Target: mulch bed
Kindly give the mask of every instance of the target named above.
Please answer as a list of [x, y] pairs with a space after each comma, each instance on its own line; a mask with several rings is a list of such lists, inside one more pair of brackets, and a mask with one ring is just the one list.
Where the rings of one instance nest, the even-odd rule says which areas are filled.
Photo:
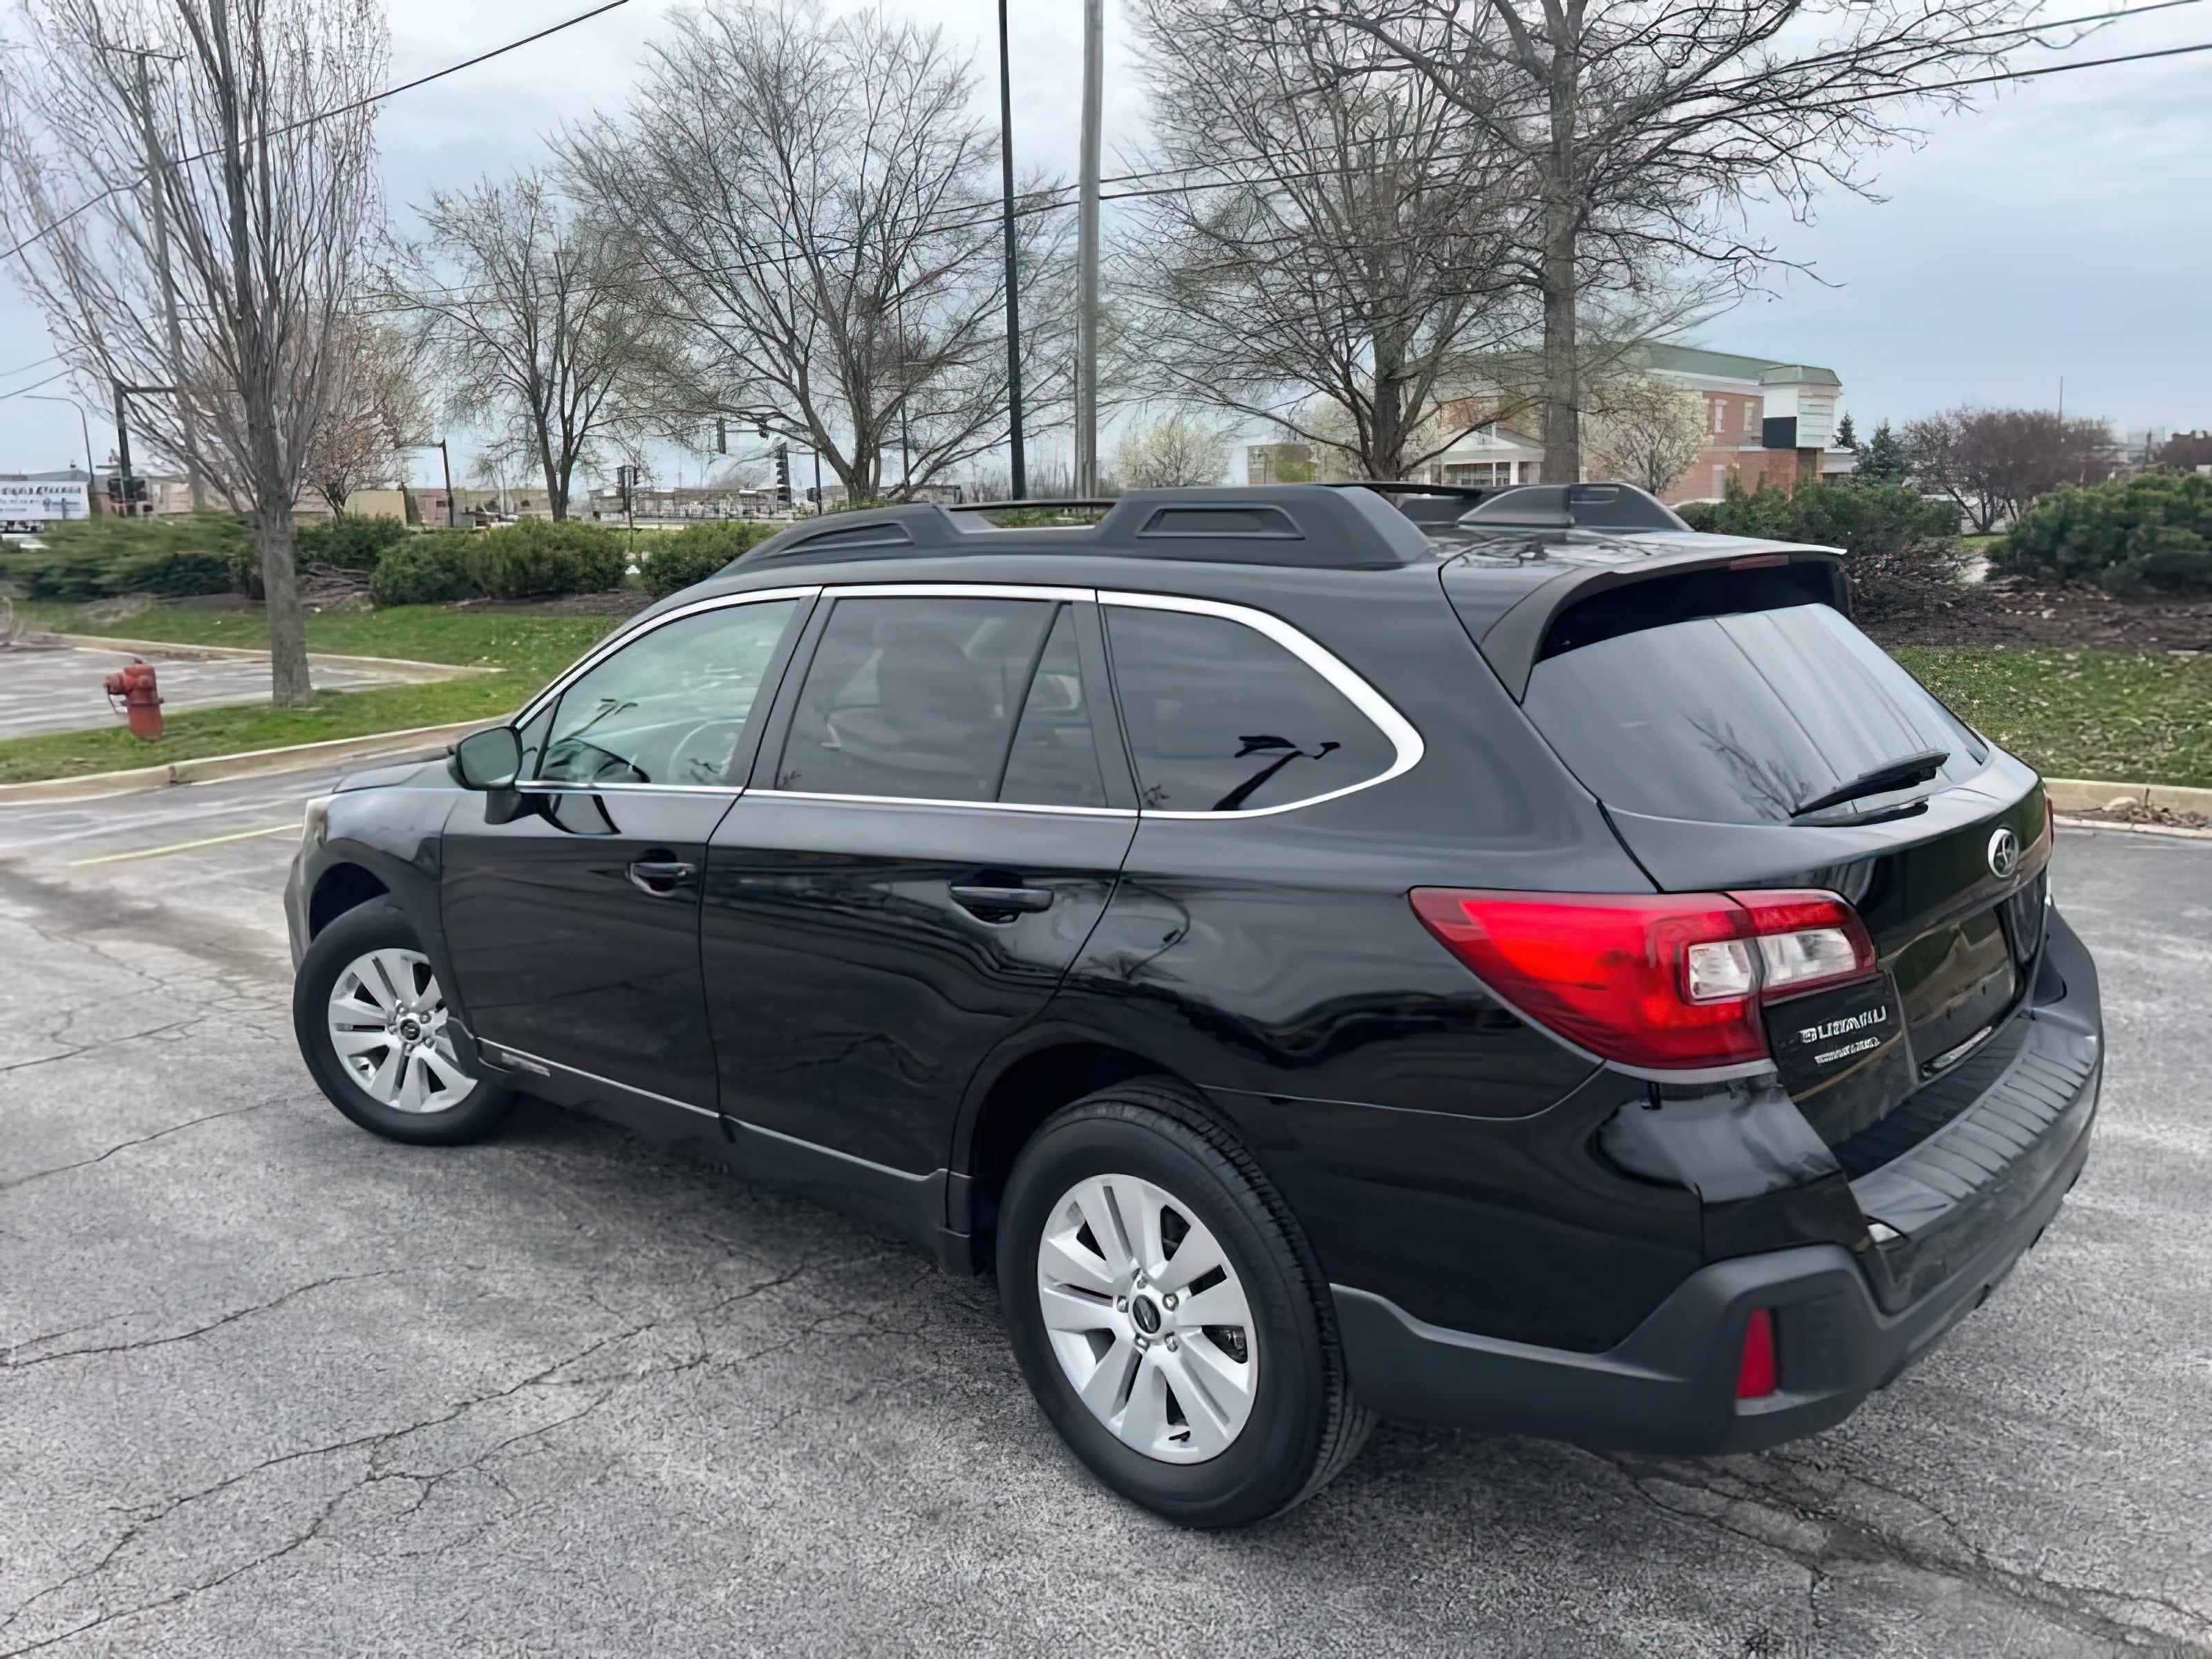
[[2078, 585], [2033, 586], [2013, 579], [1992, 579], [1911, 614], [1860, 619], [1867, 631], [1883, 646], [2001, 647], [2044, 646], [2145, 651], [2212, 652], [2212, 599], [2118, 599], [2093, 586]]
[[538, 615], [619, 617], [629, 616], [654, 602], [652, 596], [641, 591], [628, 588], [595, 593], [575, 594], [550, 599], [501, 600], [498, 599], [473, 599], [457, 602], [454, 608], [471, 611], [526, 613]]

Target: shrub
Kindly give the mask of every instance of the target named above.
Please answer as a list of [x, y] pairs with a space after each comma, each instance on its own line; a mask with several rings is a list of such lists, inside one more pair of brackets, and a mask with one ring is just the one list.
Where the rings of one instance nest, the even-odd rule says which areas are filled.
[[374, 571], [384, 552], [407, 538], [410, 532], [403, 521], [389, 519], [356, 516], [337, 518], [326, 524], [311, 524], [301, 526], [295, 540], [299, 564], [322, 563], [352, 570]]
[[1809, 480], [1786, 492], [1765, 484], [1748, 494], [1732, 484], [1723, 501], [1680, 510], [1692, 529], [1842, 548], [1856, 605], [1868, 615], [1912, 611], [1950, 593], [1956, 586], [1965, 557], [1957, 538], [1957, 508], [1948, 501], [1932, 501], [1899, 484]]
[[74, 601], [93, 600], [133, 593], [180, 597], [226, 592], [232, 585], [232, 559], [248, 545], [240, 520], [233, 514], [203, 514], [165, 519], [102, 517], [52, 526], [41, 533], [44, 551], [18, 552], [8, 560], [9, 573], [33, 598]]
[[447, 530], [414, 535], [385, 550], [370, 577], [371, 602], [378, 607], [442, 603], [469, 597], [477, 591], [470, 574], [473, 537], [467, 532]]
[[644, 586], [658, 599], [710, 578], [738, 557], [775, 532], [777, 526], [754, 521], [733, 520], [690, 525], [678, 532], [659, 534], [641, 549], [637, 561]]
[[2212, 592], [2212, 477], [2152, 471], [2124, 481], [2060, 489], [2042, 497], [2015, 526], [1996, 554], [1994, 566], [2002, 572], [2051, 580], [2094, 581], [2108, 592], [2130, 598], [2152, 592]]
[[619, 538], [611, 531], [582, 523], [531, 520], [471, 536], [469, 573], [477, 587], [495, 599], [516, 599], [606, 591], [619, 586], [626, 574], [627, 559]]

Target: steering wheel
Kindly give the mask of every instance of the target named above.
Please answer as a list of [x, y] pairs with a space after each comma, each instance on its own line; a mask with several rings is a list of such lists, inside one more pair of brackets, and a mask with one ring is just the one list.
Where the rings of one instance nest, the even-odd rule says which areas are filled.
[[675, 785], [720, 785], [727, 781], [728, 765], [742, 726], [740, 722], [726, 718], [704, 721], [687, 731], [672, 749], [665, 781]]
[[[549, 752], [539, 775], [549, 781], [580, 782], [650, 782], [648, 776], [629, 758], [577, 737], [558, 740]], [[585, 754], [596, 757], [586, 768], [577, 765], [577, 760]]]

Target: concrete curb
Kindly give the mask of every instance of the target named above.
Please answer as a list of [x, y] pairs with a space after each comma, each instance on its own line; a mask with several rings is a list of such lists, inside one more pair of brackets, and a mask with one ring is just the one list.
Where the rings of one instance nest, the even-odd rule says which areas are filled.
[[106, 798], [191, 783], [200, 783], [307, 769], [446, 744], [477, 730], [502, 723], [509, 716], [501, 715], [474, 720], [398, 730], [260, 750], [179, 761], [143, 768], [64, 778], [0, 784], [0, 804], [28, 801], [64, 802]]
[[2075, 817], [2060, 814], [2056, 820], [2061, 827], [2094, 832], [2118, 832], [2179, 839], [2212, 841], [2212, 829], [2194, 829], [2175, 825], [2148, 824], [2126, 822]]
[[[39, 630], [43, 637], [70, 647], [124, 652], [134, 654], [189, 659], [246, 659], [267, 661], [270, 653], [260, 648], [179, 643]], [[337, 653], [313, 653], [309, 655], [310, 664], [412, 671], [418, 678], [443, 679], [501, 672], [493, 666], [445, 664]]]
[[2045, 779], [2055, 809], [2061, 813], [2102, 809], [2123, 796], [2149, 807], [2212, 814], [2212, 788], [2113, 781]]

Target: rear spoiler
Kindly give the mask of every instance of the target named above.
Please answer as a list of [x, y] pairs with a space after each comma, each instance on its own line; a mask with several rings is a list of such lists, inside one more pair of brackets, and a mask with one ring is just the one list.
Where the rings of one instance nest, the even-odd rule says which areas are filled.
[[1831, 548], [1764, 544], [1746, 539], [1740, 550], [1673, 553], [1661, 550], [1632, 565], [1598, 565], [1561, 562], [1548, 576], [1538, 575], [1547, 566], [1534, 562], [1518, 567], [1537, 579], [1534, 585], [1498, 595], [1504, 603], [1486, 607], [1453, 592], [1454, 560], [1443, 572], [1446, 594], [1478, 647], [1516, 703], [1525, 697], [1528, 679], [1555, 626], [1569, 611], [1612, 590], [1702, 572], [1789, 568], [1802, 572], [1808, 583], [1807, 599], [1830, 604], [1848, 617], [1850, 606], [1841, 550]]

